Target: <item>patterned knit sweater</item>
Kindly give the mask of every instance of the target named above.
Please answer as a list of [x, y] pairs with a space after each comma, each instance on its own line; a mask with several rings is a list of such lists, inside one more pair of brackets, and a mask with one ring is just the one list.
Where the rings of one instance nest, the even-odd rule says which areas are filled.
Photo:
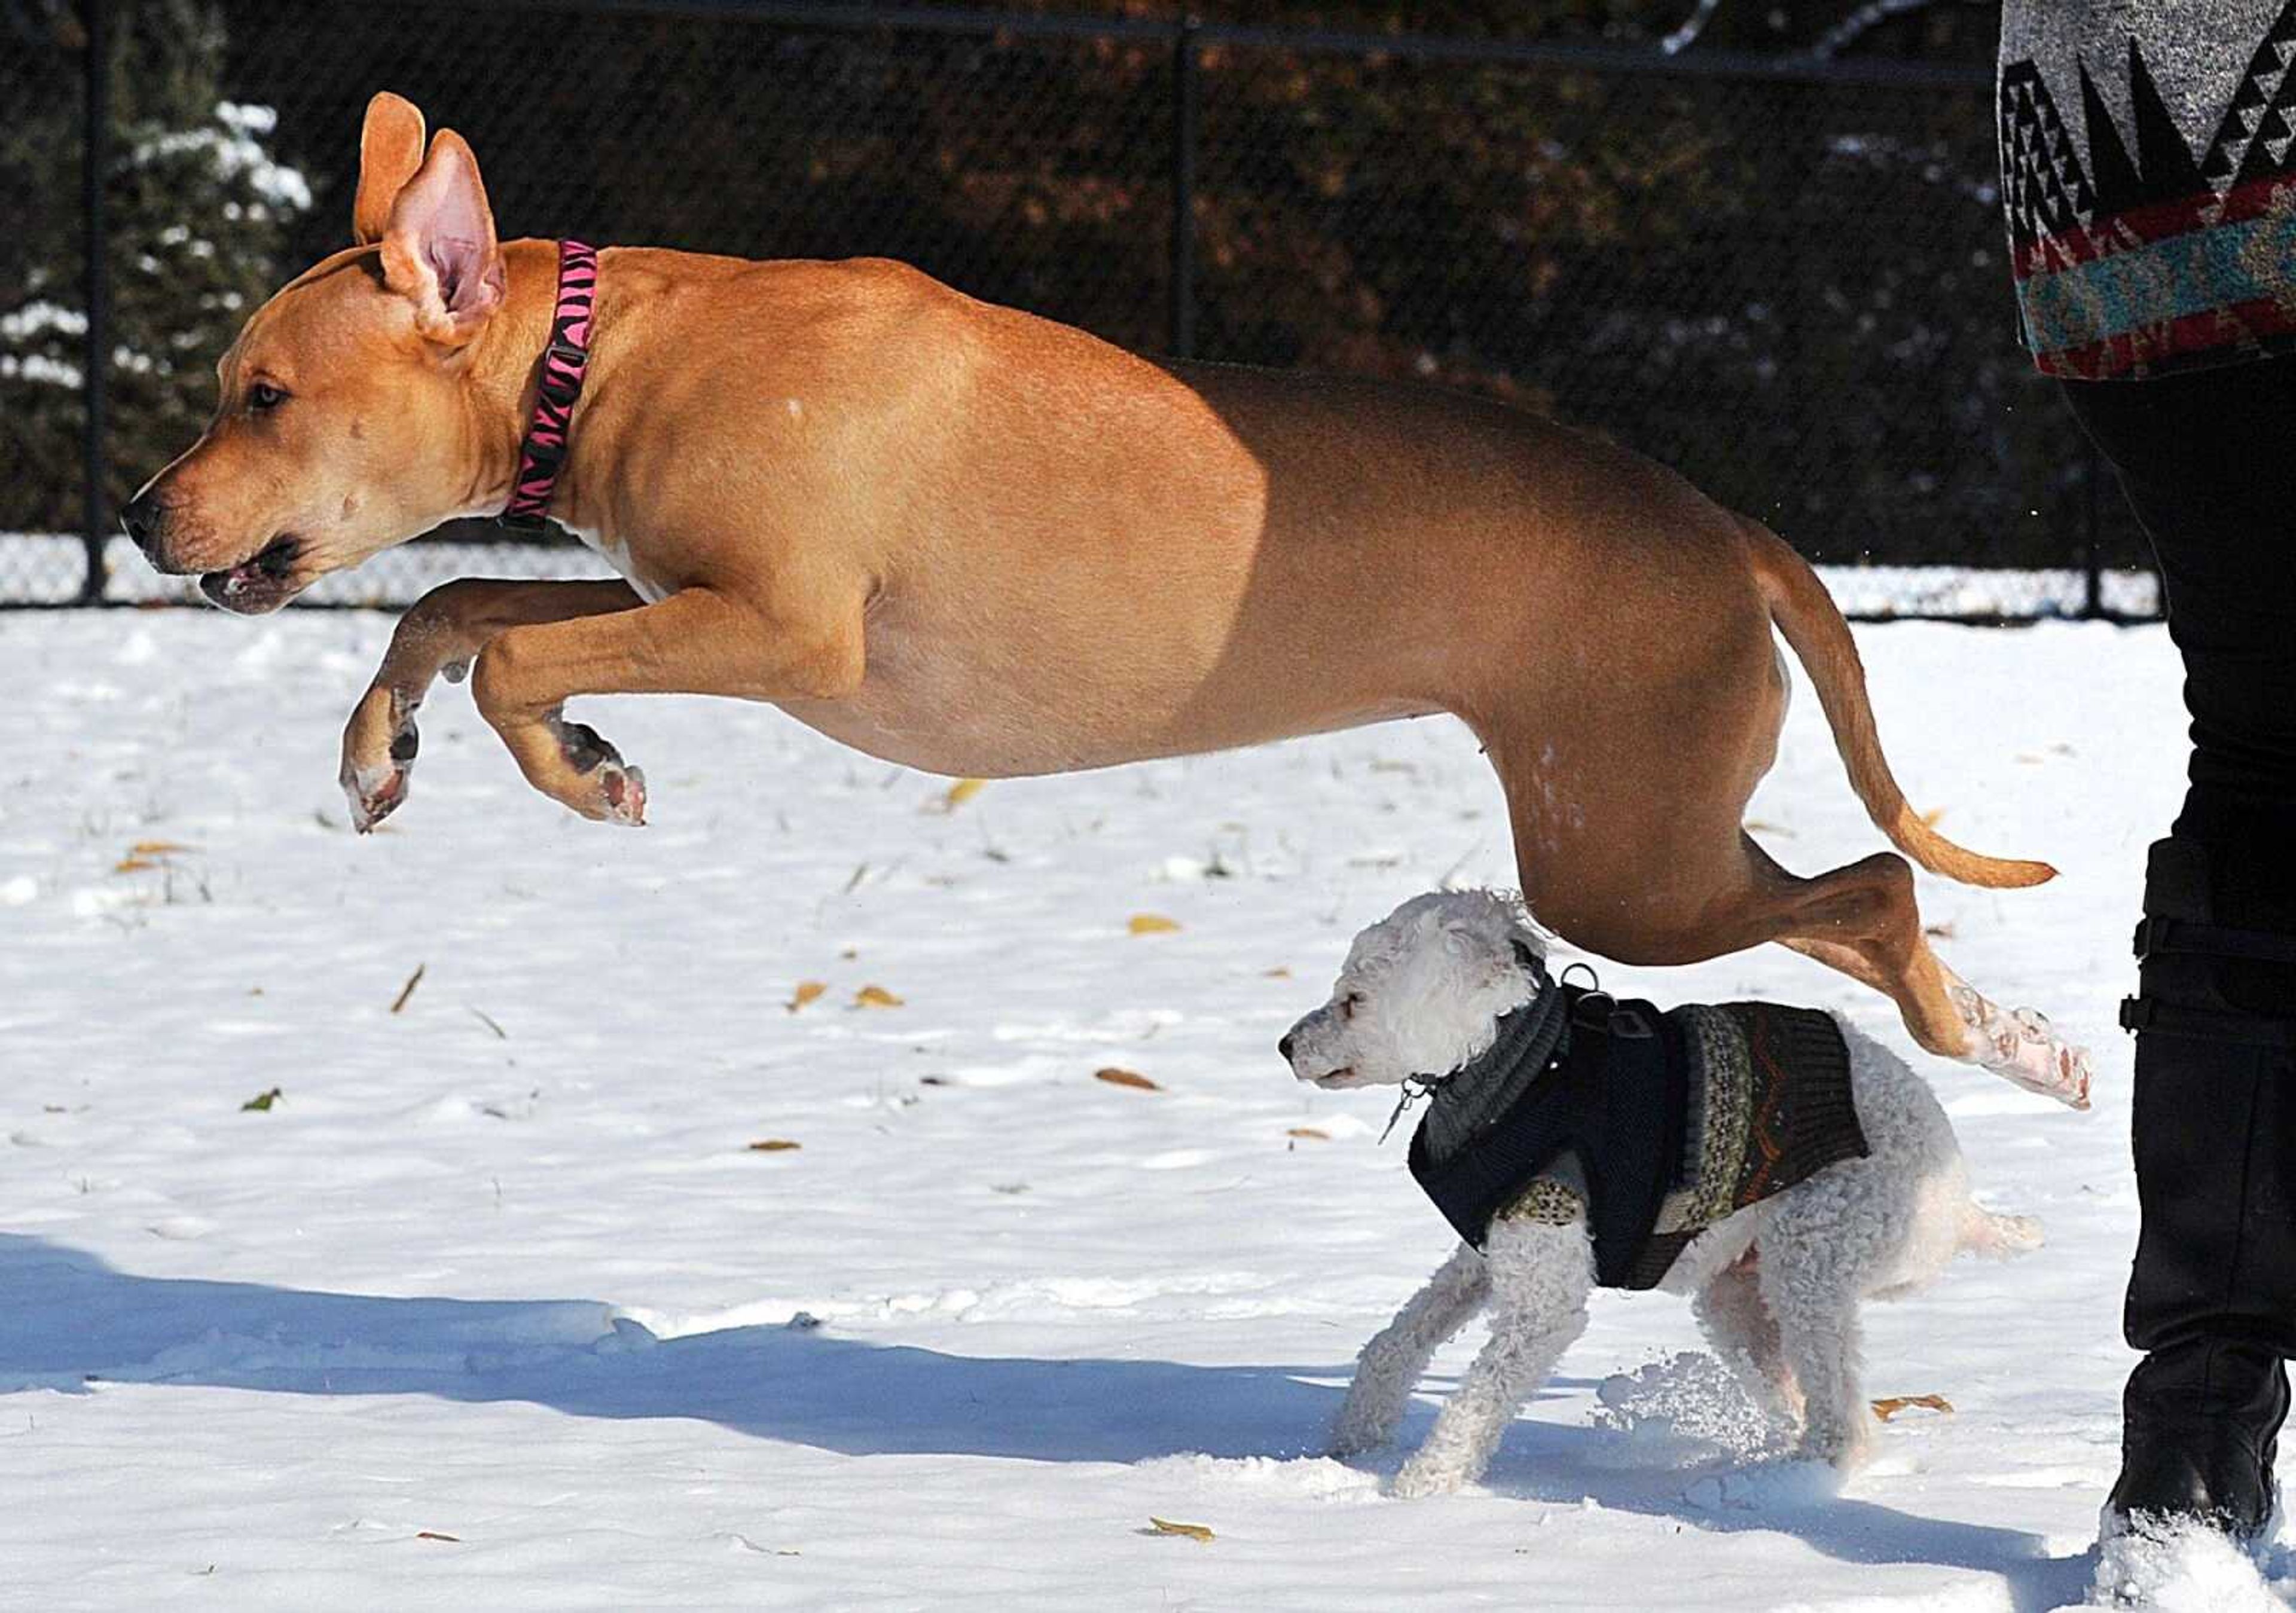
[[1657, 1032], [1623, 1040], [1580, 1023], [1558, 1052], [1496, 1050], [1439, 1083], [1411, 1149], [1413, 1175], [1464, 1237], [1480, 1248], [1494, 1220], [1521, 1219], [1563, 1225], [1587, 1215], [1602, 1286], [1646, 1290], [1660, 1282], [1685, 1247], [1709, 1227], [1868, 1149], [1855, 1109], [1846, 1044], [1834, 1019], [1819, 1011], [1761, 1003], [1688, 1005], [1661, 1013], [1647, 1002], [1623, 1001], [1611, 1020], [1654, 1024]]
[[2005, 0], [1998, 85], [2003, 189], [2024, 340], [2043, 372], [2080, 379], [2136, 378], [2234, 363], [2296, 349], [2296, 0]]

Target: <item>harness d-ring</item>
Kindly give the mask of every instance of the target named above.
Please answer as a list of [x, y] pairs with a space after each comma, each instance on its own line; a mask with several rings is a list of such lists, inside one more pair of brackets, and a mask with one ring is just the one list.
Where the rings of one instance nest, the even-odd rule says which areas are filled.
[[1571, 1008], [1571, 1018], [1576, 1022], [1593, 1028], [1608, 1025], [1616, 1009], [1616, 997], [1602, 988], [1595, 970], [1582, 959], [1566, 965], [1557, 982], [1563, 987], [1571, 984], [1571, 970], [1582, 970], [1587, 975], [1587, 985], [1579, 988], [1580, 995]]

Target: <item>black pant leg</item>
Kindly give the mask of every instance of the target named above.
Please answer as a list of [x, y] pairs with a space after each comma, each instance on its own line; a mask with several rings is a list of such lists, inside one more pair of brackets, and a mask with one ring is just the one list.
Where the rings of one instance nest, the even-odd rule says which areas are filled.
[[[2245, 1533], [2269, 1511], [2275, 1440], [2289, 1399], [2280, 1360], [2296, 1352], [2296, 1056], [2252, 1037], [2257, 1024], [2296, 1017], [2296, 967], [2219, 954], [2149, 955], [2141, 972], [2144, 999], [2187, 1014], [2183, 1031], [2144, 1030], [2137, 1038], [2131, 1127], [2143, 1222], [2123, 1314], [2128, 1342], [2147, 1353], [2126, 1388], [2122, 1471], [2110, 1505], [2119, 1513], [2211, 1514]], [[2152, 544], [2166, 589], [2171, 636], [2183, 658], [2193, 744], [2186, 797], [2170, 836], [2153, 847], [2146, 879], [2145, 914], [2267, 936], [2296, 937], [2296, 364], [2284, 361], [2139, 382], [2066, 384], [2069, 403], [2115, 470]]]
[[2296, 361], [2281, 359], [2140, 381], [2063, 382], [2064, 393], [2084, 428], [2112, 463], [2152, 543], [2167, 591], [2170, 635], [2183, 656], [2193, 742], [2188, 792], [2173, 832], [2207, 849], [2220, 921], [2296, 928]]

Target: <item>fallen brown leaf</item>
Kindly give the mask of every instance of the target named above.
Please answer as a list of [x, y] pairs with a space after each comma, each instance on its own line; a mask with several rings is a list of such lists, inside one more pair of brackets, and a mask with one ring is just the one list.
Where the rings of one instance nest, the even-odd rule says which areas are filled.
[[794, 1014], [823, 995], [827, 989], [826, 983], [814, 980], [803, 980], [796, 985], [792, 997], [786, 1006], [788, 1011]]
[[1144, 913], [1133, 915], [1128, 921], [1128, 932], [1135, 936], [1175, 932], [1182, 928], [1177, 921], [1160, 914]]
[[1902, 1411], [1917, 1407], [1950, 1415], [1955, 1408], [1941, 1396], [1927, 1394], [1923, 1395], [1878, 1398], [1872, 1402], [1872, 1408], [1878, 1420], [1888, 1422]]
[[457, 1543], [461, 1543], [461, 1537], [441, 1532], [428, 1530], [420, 1530], [414, 1537], [419, 1540], [429, 1540]]
[[954, 782], [944, 794], [939, 807], [943, 812], [954, 812], [981, 791], [987, 781], [978, 778], [964, 778]]
[[1292, 978], [1292, 972], [1288, 967], [1279, 966], [1264, 971], [1263, 978], [1288, 979]]
[[147, 870], [160, 865], [155, 861], [140, 856], [129, 856], [114, 864], [113, 872], [128, 872]]
[[796, 1141], [780, 1138], [770, 1138], [753, 1142], [747, 1145], [747, 1151], [773, 1152], [798, 1150], [803, 1146]]
[[1328, 1132], [1311, 1126], [1300, 1126], [1288, 1129], [1286, 1134], [1289, 1137], [1300, 1139], [1317, 1140], [1330, 1140]]
[[1212, 1529], [1204, 1526], [1163, 1519], [1151, 1516], [1149, 1534], [1160, 1535], [1181, 1536], [1204, 1543], [1210, 1543], [1216, 1537]]
[[406, 982], [393, 1001], [389, 1011], [393, 1016], [400, 1013], [425, 974], [428, 963], [420, 963]]
[[1095, 1071], [1095, 1079], [1108, 1084], [1144, 1091], [1161, 1091], [1160, 1086], [1150, 1078], [1133, 1071], [1118, 1067], [1105, 1067]]
[[856, 994], [853, 1006], [862, 1008], [892, 1008], [903, 1005], [904, 999], [883, 987], [874, 985], [865, 985]]
[[198, 850], [197, 847], [165, 840], [141, 840], [130, 847], [130, 855], [140, 856], [163, 856], [175, 854], [193, 853]]

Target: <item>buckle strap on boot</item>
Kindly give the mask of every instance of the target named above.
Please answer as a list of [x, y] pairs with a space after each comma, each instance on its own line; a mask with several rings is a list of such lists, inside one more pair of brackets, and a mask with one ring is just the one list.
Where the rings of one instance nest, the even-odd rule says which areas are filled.
[[[2118, 1020], [2124, 1030], [2279, 1049], [2296, 1049], [2296, 1018], [2277, 1017], [2213, 1006], [2198, 1006], [2144, 995], [2122, 1000]], [[2166, 956], [2296, 965], [2296, 936], [2150, 913], [2136, 925], [2133, 948], [2141, 964]]]
[[2146, 915], [2135, 929], [2134, 953], [2140, 962], [2162, 955], [2185, 955], [2296, 964], [2296, 936], [2225, 926], [2159, 915]]
[[2228, 1011], [2190, 1007], [2140, 996], [2124, 998], [2120, 1006], [2119, 1023], [2124, 1030], [2283, 1049], [2296, 1049], [2296, 1021]]

